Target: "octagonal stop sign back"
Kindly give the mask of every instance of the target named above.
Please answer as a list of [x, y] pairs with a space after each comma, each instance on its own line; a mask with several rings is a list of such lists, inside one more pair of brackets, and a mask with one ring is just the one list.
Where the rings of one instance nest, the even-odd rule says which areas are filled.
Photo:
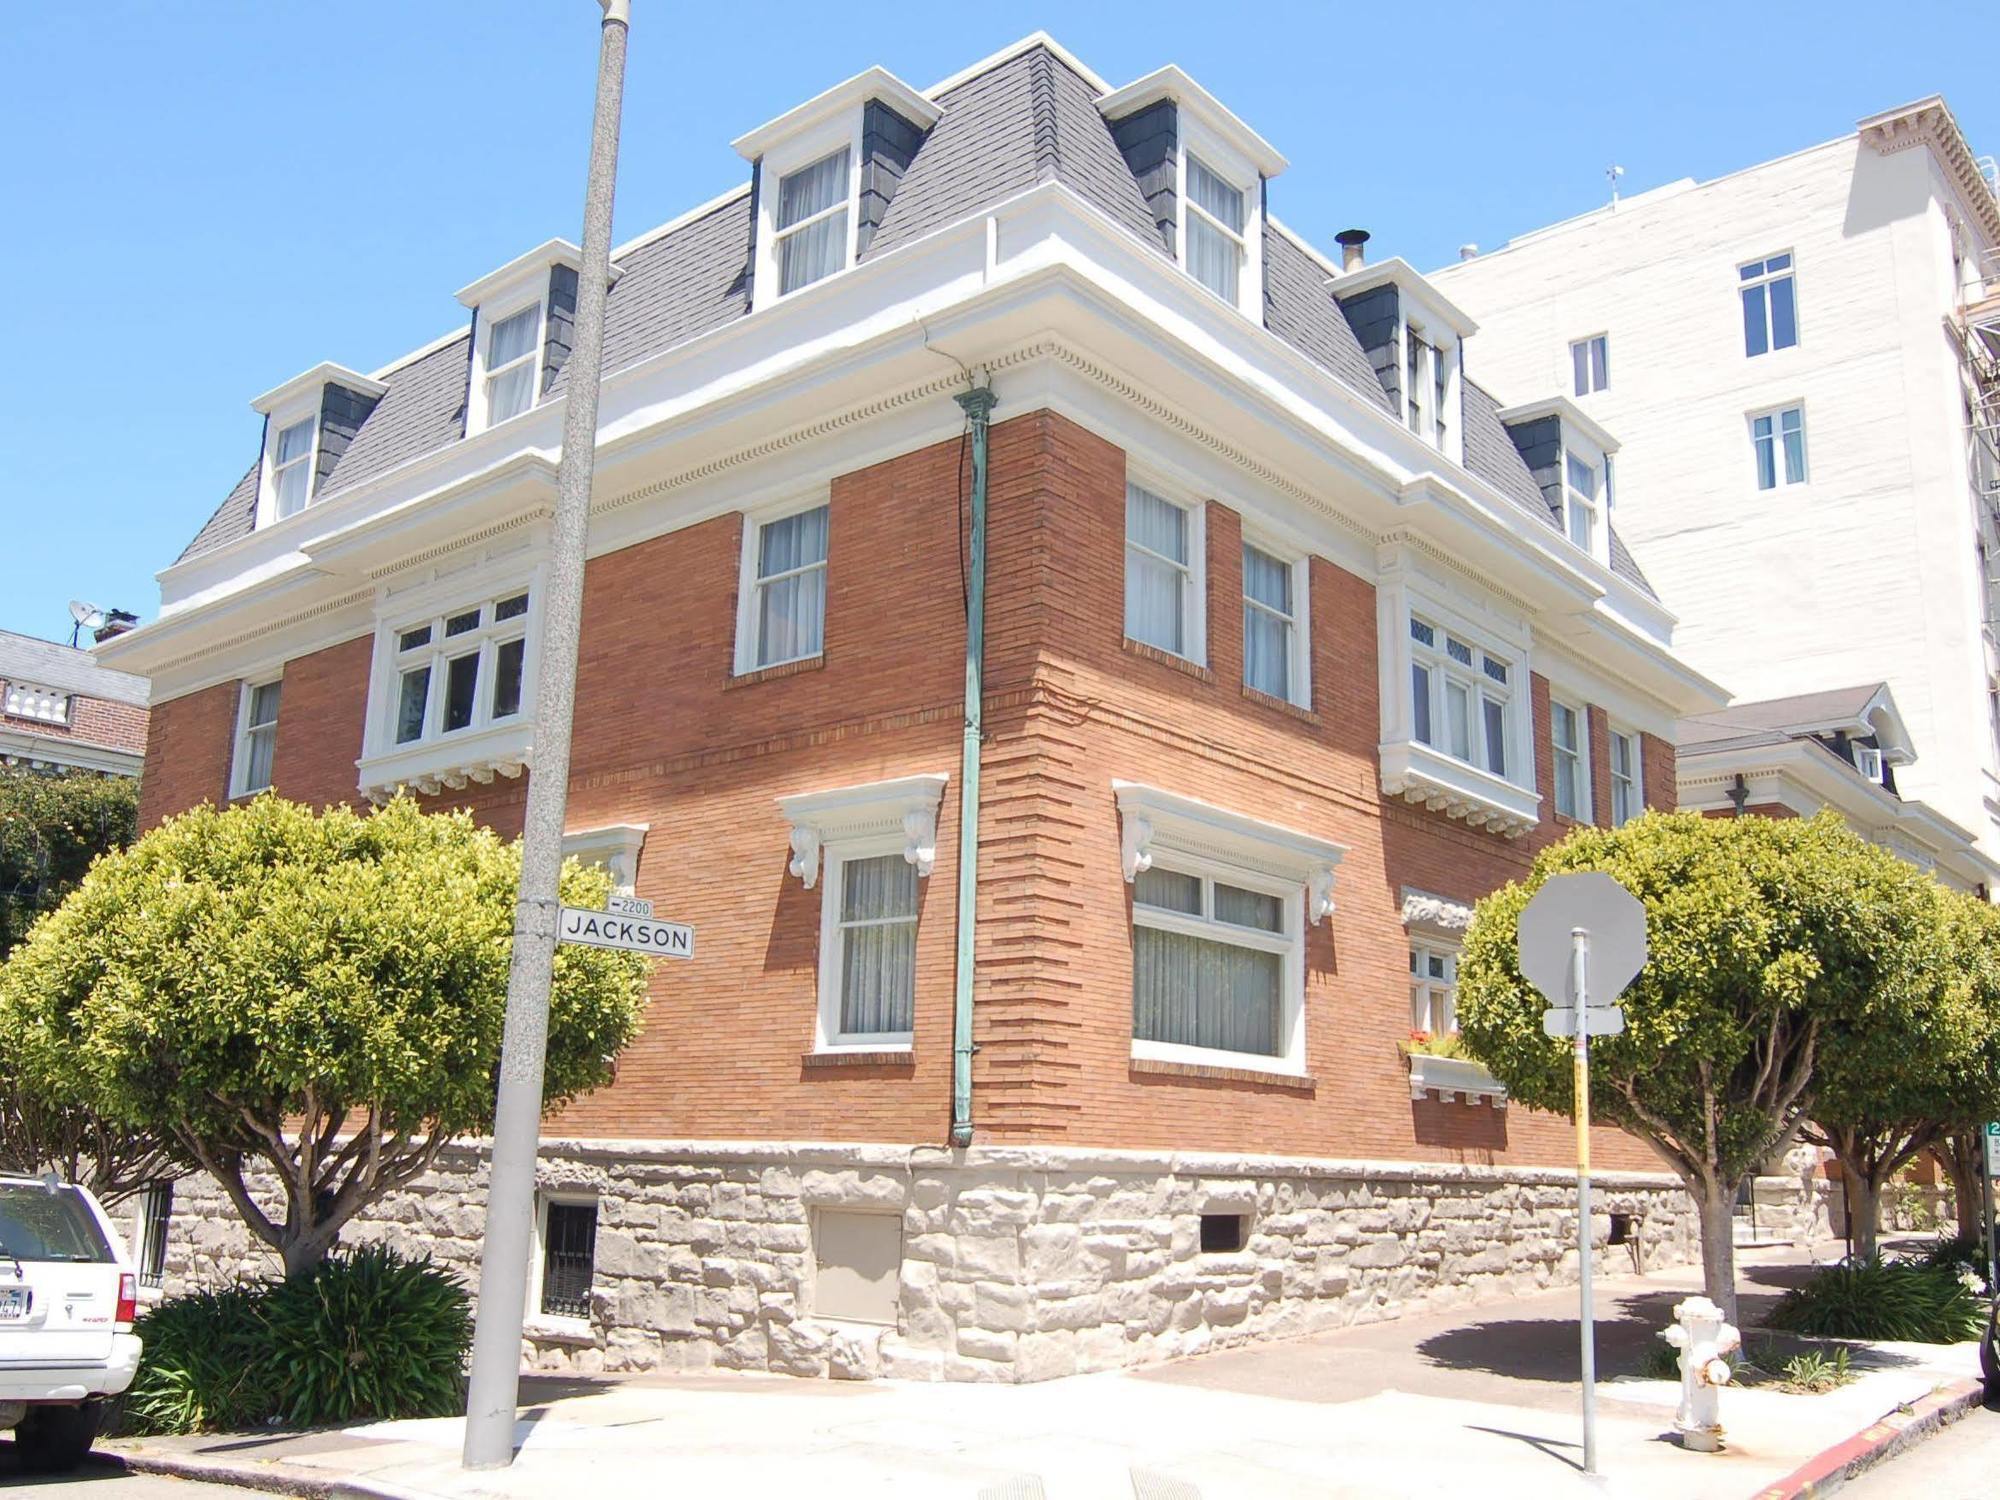
[[1642, 970], [1647, 958], [1646, 912], [1643, 903], [1615, 879], [1600, 871], [1552, 876], [1525, 905], [1518, 922], [1519, 966], [1522, 974], [1542, 992], [1552, 1007], [1573, 1008], [1572, 933], [1581, 927], [1589, 934], [1586, 984], [1591, 1007], [1609, 1006]]

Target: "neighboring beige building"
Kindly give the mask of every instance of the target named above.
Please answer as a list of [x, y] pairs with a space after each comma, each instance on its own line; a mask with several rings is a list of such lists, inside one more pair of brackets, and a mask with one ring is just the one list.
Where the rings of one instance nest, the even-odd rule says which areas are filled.
[[1990, 569], [2000, 495], [2000, 213], [1991, 158], [1975, 158], [1943, 100], [1935, 97], [1866, 119], [1844, 137], [1707, 182], [1682, 179], [1531, 234], [1438, 273], [1436, 283], [1480, 324], [1468, 373], [1506, 400], [1523, 401], [1558, 381], [1584, 411], [1618, 435], [1612, 515], [1681, 625], [1675, 640], [1697, 667], [1749, 701], [1888, 683], [1923, 759], [1897, 769], [1901, 791], [1972, 834], [1986, 857], [2000, 856], [2000, 766], [1995, 744], [1996, 647]]

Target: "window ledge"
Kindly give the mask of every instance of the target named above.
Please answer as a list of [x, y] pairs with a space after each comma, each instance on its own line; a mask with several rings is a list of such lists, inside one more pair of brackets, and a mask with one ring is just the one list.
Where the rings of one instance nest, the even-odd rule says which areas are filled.
[[1539, 795], [1412, 740], [1380, 747], [1383, 792], [1509, 838], [1516, 838], [1539, 825]]
[[727, 688], [738, 688], [824, 669], [826, 664], [823, 652], [817, 655], [731, 675], [726, 684]]
[[1317, 1087], [1317, 1078], [1310, 1074], [1281, 1072], [1263, 1068], [1185, 1062], [1134, 1055], [1128, 1063], [1131, 1077], [1165, 1077], [1266, 1086], [1301, 1093], [1313, 1093]]
[[524, 1338], [545, 1343], [590, 1345], [595, 1343], [597, 1335], [589, 1320], [538, 1315], [525, 1320], [522, 1332]]
[[518, 721], [473, 732], [458, 732], [443, 738], [362, 759], [359, 763], [359, 790], [372, 801], [388, 800], [403, 786], [429, 796], [446, 789], [461, 790], [469, 784], [490, 784], [496, 777], [517, 778], [531, 765], [533, 729], [531, 716], [524, 713]]
[[914, 1066], [915, 1056], [913, 1049], [886, 1047], [872, 1050], [838, 1051], [806, 1051], [800, 1057], [801, 1066], [810, 1069], [872, 1066], [910, 1067]]
[[1409, 1054], [1411, 1099], [1418, 1101], [1435, 1092], [1443, 1102], [1449, 1103], [1460, 1097], [1468, 1104], [1488, 1103], [1497, 1110], [1507, 1108], [1508, 1091], [1484, 1066], [1472, 1060], [1414, 1053]]
[[1214, 681], [1214, 674], [1208, 667], [1172, 652], [1125, 636], [1122, 643], [1125, 651], [1146, 660], [1154, 662], [1206, 682]]
[[1281, 713], [1305, 723], [1317, 726], [1320, 722], [1320, 716], [1311, 708], [1267, 693], [1246, 684], [1240, 687], [1240, 693], [1243, 699], [1259, 706]]

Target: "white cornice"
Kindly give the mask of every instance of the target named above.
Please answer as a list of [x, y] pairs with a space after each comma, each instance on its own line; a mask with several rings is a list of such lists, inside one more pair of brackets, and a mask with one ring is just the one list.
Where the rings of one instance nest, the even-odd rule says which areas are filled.
[[1283, 172], [1288, 164], [1284, 156], [1177, 65], [1167, 65], [1097, 100], [1098, 110], [1107, 121], [1115, 121], [1164, 98], [1171, 98], [1194, 115], [1211, 132], [1248, 161], [1267, 179]]
[[[580, 272], [582, 267], [582, 251], [574, 243], [560, 237], [550, 239], [482, 276], [458, 291], [454, 296], [462, 305], [475, 310], [498, 293], [503, 293], [555, 265], [562, 265]], [[614, 284], [624, 272], [615, 262], [610, 267], [610, 279]]]
[[128, 777], [140, 775], [144, 758], [143, 751], [131, 751], [71, 738], [47, 737], [0, 725], [0, 762], [90, 770]]
[[933, 101], [878, 65], [850, 78], [738, 137], [730, 145], [745, 159], [754, 162], [772, 146], [813, 127], [846, 110], [855, 109], [872, 100], [880, 100], [920, 128], [929, 129], [943, 113]]
[[1152, 867], [1156, 848], [1164, 848], [1304, 885], [1307, 889], [1307, 921], [1315, 922], [1332, 915], [1335, 872], [1347, 849], [1342, 844], [1233, 812], [1153, 786], [1115, 779], [1111, 784], [1120, 815], [1122, 867], [1128, 883]]
[[337, 384], [365, 397], [380, 398], [389, 389], [383, 382], [332, 362], [322, 362], [256, 397], [250, 403], [253, 410], [268, 416], [275, 410], [291, 404], [308, 395], [317, 395], [326, 384]]
[[902, 836], [904, 858], [922, 876], [929, 876], [935, 863], [937, 818], [947, 777], [945, 773], [926, 773], [889, 780], [778, 797], [776, 805], [790, 828], [789, 870], [809, 890], [817, 883], [822, 848], [851, 840]]
[[1882, 155], [1922, 145], [1929, 147], [1970, 211], [1977, 216], [1990, 244], [2000, 245], [2000, 204], [1942, 95], [1936, 95], [1864, 118], [1856, 126], [1862, 140]]
[[1325, 279], [1325, 288], [1337, 299], [1345, 299], [1391, 283], [1414, 304], [1420, 313], [1427, 313], [1442, 322], [1462, 339], [1477, 332], [1477, 321], [1447, 297], [1429, 279], [1400, 257], [1391, 257], [1348, 270], [1337, 272]]

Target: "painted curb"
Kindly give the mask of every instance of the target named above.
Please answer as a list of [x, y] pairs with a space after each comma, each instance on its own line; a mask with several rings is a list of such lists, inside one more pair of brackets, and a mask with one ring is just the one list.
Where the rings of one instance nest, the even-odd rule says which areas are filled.
[[1982, 1380], [1970, 1379], [1941, 1386], [1909, 1408], [1899, 1408], [1813, 1458], [1785, 1478], [1755, 1492], [1750, 1500], [1808, 1500], [1829, 1495], [1848, 1479], [1911, 1446], [1983, 1405], [1985, 1391]]

